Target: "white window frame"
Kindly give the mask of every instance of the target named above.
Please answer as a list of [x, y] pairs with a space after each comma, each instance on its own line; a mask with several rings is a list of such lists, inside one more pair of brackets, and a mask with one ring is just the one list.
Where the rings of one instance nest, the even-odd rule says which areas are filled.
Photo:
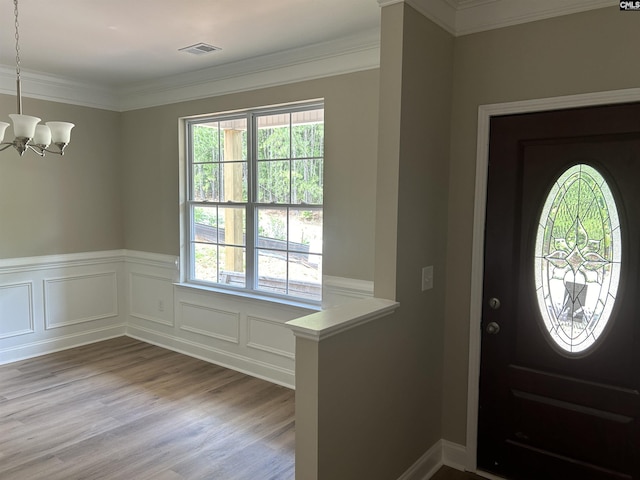
[[[321, 306], [322, 298], [322, 264], [323, 252], [314, 254], [320, 258], [320, 298], [316, 299], [288, 294], [281, 294], [258, 288], [257, 247], [258, 236], [257, 217], [257, 209], [268, 207], [291, 209], [316, 210], [323, 214], [323, 204], [291, 203], [259, 203], [257, 197], [258, 193], [257, 176], [258, 165], [257, 152], [257, 117], [281, 113], [285, 114], [310, 110], [324, 109], [324, 100], [315, 100], [306, 102], [257, 108], [238, 111], [217, 113], [184, 118], [184, 159], [182, 169], [184, 190], [182, 195], [184, 203], [184, 209], [181, 222], [183, 247], [182, 252], [184, 257], [181, 262], [182, 269], [181, 276], [183, 284], [220, 291], [288, 302]], [[193, 200], [192, 189], [193, 156], [192, 141], [192, 126], [200, 124], [240, 118], [247, 118], [247, 165], [248, 171], [247, 202], [239, 202], [202, 202]], [[192, 207], [197, 205], [220, 206], [244, 206], [246, 213], [246, 230], [245, 253], [246, 257], [245, 280], [246, 284], [244, 288], [195, 278], [195, 258], [193, 246], [194, 240]], [[293, 251], [288, 247], [284, 250], [288, 253]]]

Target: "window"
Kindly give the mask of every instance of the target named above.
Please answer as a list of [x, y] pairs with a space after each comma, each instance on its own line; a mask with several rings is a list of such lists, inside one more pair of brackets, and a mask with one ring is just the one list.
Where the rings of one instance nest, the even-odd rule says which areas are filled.
[[535, 251], [536, 284], [538, 303], [545, 327], [555, 345], [571, 354], [583, 352], [594, 346], [609, 322], [615, 301], [620, 277], [621, 259], [621, 236], [619, 218], [614, 198], [604, 177], [594, 168], [585, 164], [577, 164], [566, 170], [556, 181], [548, 195], [539, 221]]
[[292, 105], [187, 119], [187, 199], [188, 265], [187, 282], [317, 302], [321, 300], [322, 258], [324, 133], [324, 111], [322, 103]]

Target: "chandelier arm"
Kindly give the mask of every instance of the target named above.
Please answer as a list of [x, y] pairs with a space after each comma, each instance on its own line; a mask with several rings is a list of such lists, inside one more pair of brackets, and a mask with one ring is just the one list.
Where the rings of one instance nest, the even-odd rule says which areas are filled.
[[29, 143], [28, 143], [24, 146], [26, 147], [33, 152], [34, 152], [41, 156], [42, 157], [44, 157], [44, 148], [42, 148], [36, 145], [32, 145]]
[[62, 147], [62, 150], [57, 151], [53, 150], [48, 150], [50, 149], [44, 148], [42, 149], [43, 153], [43, 157], [45, 152], [58, 155], [64, 155], [64, 151], [63, 148], [65, 147]]
[[2, 147], [0, 147], [0, 151], [3, 151], [7, 149], [12, 146], [14, 146], [14, 143], [12, 142], [2, 142], [0, 145], [2, 145]]

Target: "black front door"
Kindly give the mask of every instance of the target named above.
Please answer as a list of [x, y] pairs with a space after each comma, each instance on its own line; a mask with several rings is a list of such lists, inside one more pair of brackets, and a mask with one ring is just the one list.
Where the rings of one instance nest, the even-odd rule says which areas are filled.
[[487, 209], [485, 243], [478, 448], [478, 468], [510, 479], [640, 479], [640, 321], [638, 313], [640, 290], [640, 105], [627, 104], [495, 117], [491, 119]]

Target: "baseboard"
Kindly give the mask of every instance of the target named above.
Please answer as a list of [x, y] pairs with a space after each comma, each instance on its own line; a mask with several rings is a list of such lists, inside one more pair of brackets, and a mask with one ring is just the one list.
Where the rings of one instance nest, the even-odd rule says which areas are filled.
[[466, 447], [443, 439], [441, 439], [419, 458], [398, 480], [427, 480], [433, 477], [438, 470], [444, 465], [461, 471], [465, 471], [466, 454]]
[[103, 328], [80, 332], [81, 333], [58, 336], [51, 338], [17, 345], [0, 349], [0, 364], [5, 364], [52, 353], [89, 344], [98, 342], [125, 335], [126, 328], [124, 324], [120, 324]]
[[229, 352], [206, 345], [138, 326], [128, 325], [126, 335], [139, 340], [149, 343], [180, 353], [244, 373], [277, 384], [293, 389], [295, 384], [295, 372], [291, 370], [282, 368], [244, 356]]
[[456, 470], [465, 471], [467, 468], [467, 450], [465, 446], [443, 439], [441, 440], [442, 448], [442, 454], [443, 464]]
[[443, 466], [442, 457], [442, 441], [439, 441], [434, 445], [417, 460], [398, 480], [428, 480]]

